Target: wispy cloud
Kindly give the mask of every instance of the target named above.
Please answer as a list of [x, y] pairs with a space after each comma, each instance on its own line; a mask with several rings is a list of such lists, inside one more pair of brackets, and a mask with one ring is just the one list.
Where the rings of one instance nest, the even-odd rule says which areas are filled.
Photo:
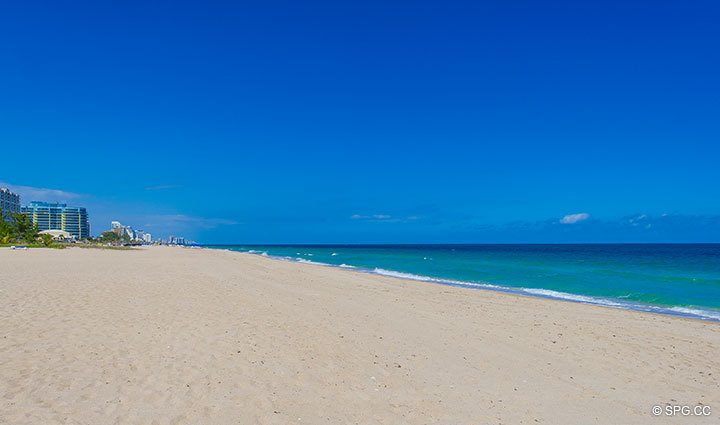
[[147, 191], [155, 191], [168, 190], [180, 188], [184, 187], [182, 185], [172, 184], [164, 184], [162, 185], [157, 185], [145, 187], [146, 192]]
[[586, 220], [590, 217], [590, 214], [586, 213], [576, 213], [574, 214], [570, 214], [566, 215], [560, 219], [560, 223], [565, 224], [573, 224]]
[[369, 221], [380, 222], [391, 222], [395, 223], [415, 220], [419, 220], [421, 218], [415, 215], [407, 216], [395, 216], [388, 214], [371, 214], [367, 215], [359, 214], [354, 214], [350, 216], [350, 219], [355, 220]]
[[354, 220], [389, 220], [393, 218], [391, 215], [385, 214], [376, 214], [366, 215], [358, 214], [354, 214], [349, 217]]
[[21, 202], [26, 203], [32, 201], [59, 202], [68, 201], [84, 197], [81, 194], [55, 189], [27, 186], [17, 185], [13, 185], [8, 183], [0, 182], [0, 187], [6, 187], [21, 196]]
[[222, 226], [228, 226], [240, 224], [240, 223], [234, 220], [222, 218], [210, 218], [186, 215], [182, 214], [158, 214], [144, 216], [144, 221], [146, 222], [146, 226], [150, 227], [159, 226], [167, 228], [175, 228], [179, 229], [188, 228], [195, 228], [210, 229]]
[[94, 232], [98, 234], [109, 229], [111, 220], [117, 220], [136, 229], [147, 231], [157, 238], [172, 235], [180, 235], [190, 238], [196, 238], [204, 232], [216, 229], [224, 229], [228, 226], [243, 224], [238, 221], [226, 218], [206, 217], [176, 213], [166, 214], [160, 213], [120, 212], [113, 207], [109, 210], [105, 209], [102, 213], [93, 215]]
[[[644, 225], [649, 228], [650, 227], [652, 227], [652, 223], [648, 223], [649, 217], [645, 214], [638, 214], [640, 215], [629, 217], [627, 220], [628, 224], [629, 224], [636, 227], [637, 226]], [[666, 217], [667, 215], [665, 214], [661, 217]]]

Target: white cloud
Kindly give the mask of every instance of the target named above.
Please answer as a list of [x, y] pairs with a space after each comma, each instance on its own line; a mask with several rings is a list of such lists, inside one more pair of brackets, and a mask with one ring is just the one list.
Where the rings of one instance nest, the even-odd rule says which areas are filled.
[[350, 216], [350, 219], [357, 220], [388, 220], [392, 219], [392, 216], [387, 214], [376, 214], [368, 215], [354, 214]]
[[[636, 226], [640, 225], [642, 223], [639, 223], [648, 219], [648, 216], [645, 214], [641, 214], [636, 216], [629, 219], [628, 221], [631, 225]], [[646, 228], [650, 228], [647, 225]]]
[[419, 220], [421, 218], [417, 215], [403, 216], [395, 216], [388, 214], [372, 214], [368, 215], [356, 214], [352, 214], [349, 218], [353, 220], [361, 220], [369, 222], [397, 223], [403, 223], [411, 221]]
[[43, 188], [8, 184], [0, 181], [0, 187], [6, 187], [13, 192], [19, 194], [21, 199], [21, 203], [26, 204], [32, 201], [59, 202], [64, 202], [83, 197], [81, 194], [55, 189]]
[[168, 184], [164, 184], [162, 185], [157, 185], [145, 187], [146, 192], [147, 191], [151, 191], [168, 190], [180, 188], [182, 187], [182, 185]]
[[171, 228], [186, 227], [210, 229], [220, 226], [233, 225], [241, 224], [234, 220], [219, 218], [209, 218], [185, 215], [183, 214], [161, 214], [157, 215], [148, 215], [143, 217], [147, 227], [162, 226]]
[[574, 214], [569, 214], [564, 216], [560, 221], [560, 223], [565, 224], [573, 224], [586, 220], [590, 217], [590, 214], [586, 213], [576, 213]]

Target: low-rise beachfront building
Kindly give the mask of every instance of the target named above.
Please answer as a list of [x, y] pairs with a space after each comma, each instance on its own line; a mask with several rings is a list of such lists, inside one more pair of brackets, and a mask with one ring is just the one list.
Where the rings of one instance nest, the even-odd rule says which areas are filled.
[[21, 212], [20, 201], [20, 196], [14, 193], [7, 188], [3, 187], [0, 187], [0, 211], [2, 215], [1, 219], [9, 219], [11, 213], [16, 213]]
[[53, 240], [58, 241], [73, 241], [76, 239], [74, 235], [72, 235], [68, 232], [63, 230], [44, 230], [39, 232], [40, 235], [47, 234], [52, 236]]
[[21, 207], [21, 211], [26, 214], [38, 228], [40, 231], [49, 230], [62, 230], [67, 232], [78, 239], [84, 239], [90, 237], [90, 226], [86, 209], [83, 207], [69, 206], [66, 204], [33, 201], [29, 205]]

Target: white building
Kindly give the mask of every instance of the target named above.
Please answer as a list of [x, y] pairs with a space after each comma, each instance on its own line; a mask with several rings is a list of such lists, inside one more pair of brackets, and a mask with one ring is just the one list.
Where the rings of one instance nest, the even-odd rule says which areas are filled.
[[152, 235], [141, 230], [135, 230], [130, 226], [126, 226], [118, 221], [111, 221], [111, 230], [121, 237], [127, 237], [130, 241], [146, 243], [152, 243]]
[[186, 241], [184, 237], [178, 236], [174, 236], [170, 235], [168, 239], [168, 244], [173, 245], [185, 245]]

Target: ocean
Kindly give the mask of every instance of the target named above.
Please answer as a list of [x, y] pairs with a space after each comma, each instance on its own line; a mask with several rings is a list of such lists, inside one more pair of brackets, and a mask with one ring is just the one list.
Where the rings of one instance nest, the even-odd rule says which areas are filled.
[[259, 254], [289, 261], [312, 263], [434, 283], [513, 293], [628, 309], [720, 321], [720, 244], [479, 244], [467, 245], [214, 245], [206, 247]]

